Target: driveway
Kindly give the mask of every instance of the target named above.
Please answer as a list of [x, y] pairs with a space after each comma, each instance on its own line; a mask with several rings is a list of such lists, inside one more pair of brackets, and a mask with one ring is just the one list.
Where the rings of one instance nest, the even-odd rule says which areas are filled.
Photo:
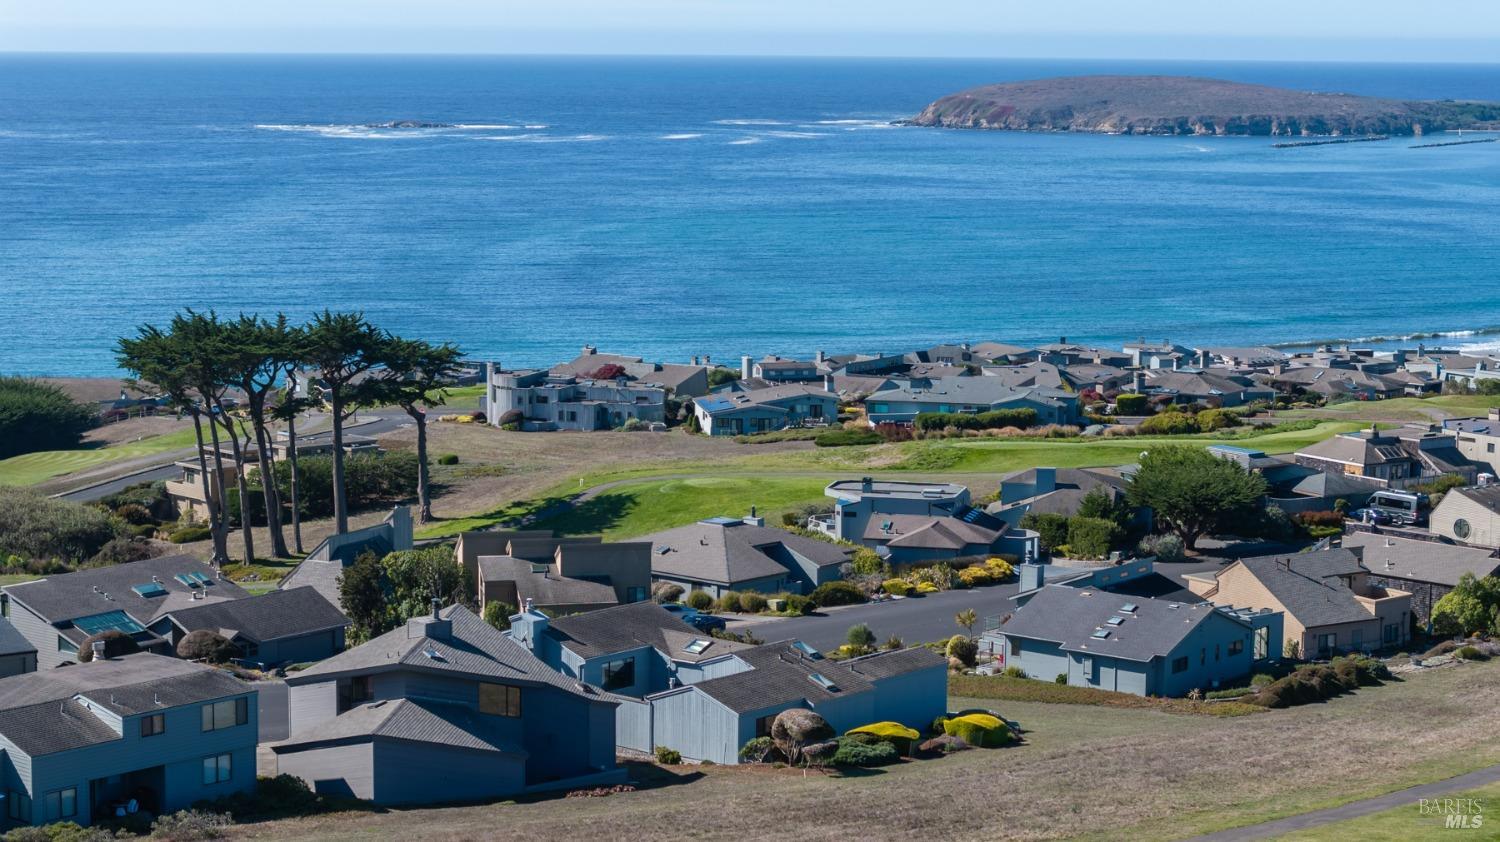
[[[1014, 609], [1010, 599], [1019, 591], [1018, 583], [1010, 583], [967, 590], [953, 590], [920, 597], [829, 609], [816, 615], [794, 618], [757, 618], [731, 622], [732, 631], [750, 631], [763, 640], [799, 639], [820, 650], [831, 650], [844, 643], [849, 626], [866, 623], [882, 642], [894, 634], [909, 646], [944, 639], [963, 631], [955, 622], [956, 613], [972, 608], [978, 619], [974, 632], [982, 632], [985, 618], [1002, 616]], [[1129, 593], [1160, 598], [1189, 599], [1183, 574], [1219, 569], [1223, 562], [1210, 560], [1173, 564], [1159, 564], [1155, 576], [1132, 584]]]

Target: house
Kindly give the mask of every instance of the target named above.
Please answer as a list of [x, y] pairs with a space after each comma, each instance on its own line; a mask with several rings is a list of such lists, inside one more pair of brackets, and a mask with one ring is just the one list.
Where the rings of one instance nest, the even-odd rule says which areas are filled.
[[1381, 430], [1373, 424], [1370, 429], [1339, 434], [1298, 451], [1293, 455], [1297, 464], [1325, 471], [1375, 479], [1392, 488], [1399, 488], [1451, 474], [1460, 476], [1471, 482], [1477, 477], [1477, 470], [1458, 449], [1456, 437], [1431, 425], [1410, 424], [1390, 430]]
[[645, 541], [601, 543], [598, 539], [546, 538], [514, 538], [509, 542], [505, 554], [478, 556], [477, 593], [481, 610], [492, 600], [497, 600], [513, 609], [528, 604], [555, 614], [570, 614], [647, 600], [650, 594], [652, 545]]
[[1363, 564], [1369, 572], [1368, 581], [1373, 586], [1404, 591], [1411, 594], [1412, 611], [1419, 623], [1429, 624], [1433, 605], [1456, 586], [1460, 578], [1466, 573], [1478, 578], [1500, 574], [1500, 561], [1495, 550], [1462, 546], [1431, 540], [1419, 540], [1371, 531], [1352, 531], [1342, 537], [1341, 546], [1360, 552]]
[[1029, 677], [1047, 682], [1058, 676], [1059, 683], [1146, 696], [1183, 696], [1196, 689], [1206, 691], [1243, 682], [1257, 665], [1280, 655], [1273, 649], [1281, 634], [1281, 615], [1273, 611], [1231, 611], [1200, 602], [1182, 602], [1134, 597], [1091, 588], [1046, 584], [996, 629], [985, 631], [986, 638], [998, 638], [1002, 665], [1021, 669]]
[[0, 618], [0, 678], [36, 671], [37, 667], [37, 647], [18, 632], [8, 620]]
[[741, 360], [741, 378], [746, 380], [758, 379], [772, 384], [821, 381], [824, 374], [816, 361], [786, 359], [776, 356], [769, 356], [759, 361], [753, 361], [751, 357], [745, 355]]
[[1295, 643], [1300, 656], [1325, 658], [1344, 651], [1366, 652], [1381, 648], [1399, 646], [1411, 640], [1412, 595], [1403, 590], [1378, 586], [1370, 581], [1370, 572], [1361, 562], [1360, 553], [1349, 547], [1296, 554], [1254, 557], [1238, 560], [1212, 574], [1188, 574], [1189, 588], [1199, 596], [1223, 607], [1284, 612], [1285, 640]]
[[1142, 337], [1135, 342], [1124, 343], [1123, 350], [1128, 357], [1132, 367], [1143, 369], [1176, 368], [1180, 364], [1192, 360], [1196, 356], [1193, 350], [1164, 339], [1159, 343], [1149, 342]]
[[1109, 349], [1093, 347], [1069, 342], [1066, 337], [1061, 337], [1057, 343], [1051, 343], [1039, 346], [1031, 352], [1037, 360], [1062, 365], [1073, 365], [1083, 363], [1089, 363], [1119, 367], [1127, 367], [1131, 365], [1131, 356], [1123, 351], [1117, 352]]
[[825, 426], [837, 420], [838, 396], [830, 383], [822, 386], [787, 384], [745, 391], [717, 393], [693, 399], [694, 410], [700, 430], [707, 435], [731, 435], [752, 434], [803, 426]]
[[164, 628], [162, 621], [175, 611], [208, 603], [245, 599], [249, 594], [196, 558], [176, 554], [106, 567], [85, 569], [3, 587], [5, 616], [37, 651], [37, 669], [46, 670], [76, 660], [78, 648], [90, 635], [115, 629], [132, 637], [142, 649], [168, 655], [174, 652], [170, 641], [152, 628]]
[[[259, 469], [259, 450], [254, 444], [242, 443], [239, 462], [235, 461], [232, 445], [226, 441], [221, 444], [216, 454], [211, 444], [203, 447], [204, 460], [201, 464], [197, 458], [179, 460], [173, 463], [179, 474], [178, 478], [165, 481], [165, 491], [178, 513], [190, 520], [205, 520], [209, 518], [208, 501], [217, 498], [224, 485], [235, 483], [238, 472], [248, 474]], [[298, 436], [296, 450], [299, 457], [328, 455], [333, 452], [332, 434], [328, 432]], [[381, 452], [376, 438], [344, 433], [343, 449], [346, 454], [377, 454]], [[290, 459], [290, 438], [285, 430], [279, 430], [271, 445], [270, 456], [273, 462]], [[224, 475], [211, 483], [208, 478], [216, 473], [221, 463]], [[208, 474], [203, 469], [206, 465]]]
[[1469, 487], [1452, 489], [1445, 494], [1429, 515], [1429, 529], [1435, 535], [1465, 545], [1493, 548], [1500, 547], [1500, 485], [1492, 484], [1484, 487]]
[[802, 642], [790, 640], [753, 646], [706, 637], [655, 605], [646, 603], [553, 620], [533, 610], [512, 618], [512, 634], [572, 678], [597, 681], [624, 697], [617, 712], [617, 733], [620, 746], [649, 753], [656, 745], [675, 749], [688, 759], [737, 764], [739, 749], [752, 738], [767, 736], [777, 713], [792, 708], [810, 709], [823, 716], [837, 732], [879, 721], [896, 721], [920, 730], [947, 711], [946, 659], [926, 647], [884, 652], [840, 662], [830, 661]]
[[[1071, 469], [1067, 468], [1039, 467], [1013, 473], [1002, 478], [998, 500], [985, 508], [987, 512], [1012, 524], [1018, 524], [1026, 513], [1055, 514], [1071, 517], [1076, 514], [1084, 498], [1093, 493], [1103, 494], [1114, 504], [1125, 504], [1130, 482], [1118, 470], [1105, 468]], [[1148, 507], [1133, 509], [1132, 524], [1144, 528], [1151, 526], [1152, 514]]]
[[522, 429], [590, 431], [616, 429], [633, 419], [648, 423], [665, 423], [667, 390], [663, 386], [633, 382], [623, 374], [611, 380], [581, 379], [575, 376], [555, 376], [544, 370], [498, 370], [492, 362], [487, 369], [486, 386], [487, 421], [494, 427], [507, 423], [507, 413], [520, 412]]
[[841, 566], [849, 562], [852, 549], [766, 526], [753, 512], [745, 519], [716, 517], [639, 538], [652, 544], [652, 580], [677, 584], [689, 591], [702, 590], [717, 598], [726, 590], [806, 593], [825, 582], [842, 578]]
[[412, 619], [398, 628], [287, 678], [290, 738], [271, 745], [278, 773], [297, 776], [318, 792], [358, 797], [385, 806], [493, 799], [546, 790], [620, 783], [626, 776], [615, 764], [615, 697], [555, 672], [515, 641], [460, 605]]
[[1270, 386], [1283, 393], [1305, 392], [1328, 398], [1350, 398], [1358, 400], [1377, 400], [1400, 396], [1406, 389], [1406, 383], [1386, 376], [1354, 369], [1309, 365], [1274, 369], [1262, 379]]
[[1144, 372], [1143, 387], [1145, 394], [1170, 396], [1173, 402], [1179, 404], [1197, 403], [1222, 407], [1239, 407], [1255, 401], [1273, 401], [1277, 395], [1274, 388], [1258, 385], [1251, 378], [1225, 370], [1165, 369]]
[[414, 546], [413, 527], [409, 507], [397, 505], [381, 522], [342, 534], [330, 535], [317, 546], [282, 579], [279, 588], [286, 589], [309, 586], [317, 590], [332, 606], [342, 606], [338, 581], [344, 570], [360, 556], [369, 553], [381, 558], [392, 552], [411, 550]]
[[1231, 445], [1211, 445], [1206, 449], [1209, 453], [1240, 465], [1248, 472], [1258, 474], [1267, 482], [1266, 502], [1290, 514], [1312, 511], [1330, 511], [1338, 509], [1340, 500], [1347, 510], [1363, 506], [1374, 493], [1385, 487], [1379, 480], [1350, 474], [1330, 472], [1297, 463], [1285, 457], [1268, 455], [1263, 451]]
[[1455, 437], [1457, 450], [1468, 460], [1493, 477], [1500, 477], [1500, 408], [1491, 408], [1486, 417], [1448, 419], [1442, 422], [1442, 429]]
[[1038, 550], [1036, 534], [1010, 527], [1007, 523], [971, 506], [968, 488], [958, 485], [865, 479], [835, 481], [824, 492], [836, 501], [833, 514], [810, 518], [808, 527], [836, 538], [874, 548], [884, 557], [899, 563], [1000, 554], [1017, 558], [1034, 557]]
[[[1017, 606], [1023, 606], [1034, 596], [1050, 585], [1078, 588], [1089, 588], [1138, 597], [1168, 597], [1172, 599], [1194, 601], [1190, 592], [1185, 592], [1170, 578], [1156, 572], [1154, 559], [1135, 559], [1118, 563], [1080, 567], [1068, 567], [1036, 563], [1023, 563], [1015, 567], [1018, 578], [1018, 591], [1010, 600]], [[998, 628], [998, 621], [991, 623], [987, 620], [987, 629]]]
[[917, 378], [874, 393], [866, 401], [867, 414], [872, 425], [884, 423], [911, 424], [920, 413], [979, 413], [1002, 409], [1033, 409], [1037, 414], [1038, 422], [1044, 424], [1074, 424], [1079, 420], [1077, 395], [1059, 390], [1036, 387], [1015, 388], [1005, 385], [999, 377], [979, 377]]
[[1199, 355], [1206, 355], [1209, 365], [1234, 369], [1261, 369], [1284, 363], [1289, 358], [1285, 352], [1265, 346], [1239, 347], [1227, 346], [1219, 346], [1199, 349]]
[[72, 821], [85, 826], [135, 806], [146, 813], [163, 814], [188, 808], [196, 802], [252, 791], [256, 783], [257, 691], [223, 670], [152, 654], [142, 653], [0, 679], [0, 747], [3, 751], [4, 828]]
[[351, 621], [314, 588], [305, 586], [272, 591], [260, 596], [231, 600], [206, 601], [170, 612], [150, 629], [170, 642], [173, 652], [182, 638], [194, 631], [205, 630], [217, 633], [233, 644], [240, 660], [264, 666], [313, 662], [327, 658], [344, 650], [346, 630]]
[[1131, 373], [1121, 368], [1086, 363], [1064, 366], [1041, 362], [1034, 362], [1018, 365], [1005, 365], [983, 366], [982, 371], [983, 376], [999, 378], [1000, 382], [1013, 388], [1035, 387], [1055, 390], [1078, 392], [1091, 389], [1101, 393], [1128, 387], [1132, 379]]
[[691, 397], [706, 394], [708, 390], [708, 357], [700, 365], [696, 357], [690, 365], [653, 362], [645, 362], [643, 358], [599, 353], [595, 345], [585, 345], [578, 357], [571, 361], [553, 366], [547, 373], [555, 378], [597, 379], [613, 379], [600, 376], [602, 370], [605, 375], [618, 369], [629, 382], [658, 386], [679, 397]]

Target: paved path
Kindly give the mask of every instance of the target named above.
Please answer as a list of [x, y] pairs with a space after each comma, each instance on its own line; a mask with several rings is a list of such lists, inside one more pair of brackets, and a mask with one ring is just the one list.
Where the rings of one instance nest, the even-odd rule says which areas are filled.
[[[1245, 842], [1276, 837], [1298, 831], [1365, 816], [1398, 807], [1409, 806], [1415, 809], [1419, 799], [1449, 796], [1500, 781], [1500, 764], [1463, 775], [1378, 796], [1327, 809], [1315, 811], [1260, 824], [1222, 831], [1198, 837], [1199, 842]], [[1435, 819], [1435, 827], [1439, 826], [1441, 818]]]

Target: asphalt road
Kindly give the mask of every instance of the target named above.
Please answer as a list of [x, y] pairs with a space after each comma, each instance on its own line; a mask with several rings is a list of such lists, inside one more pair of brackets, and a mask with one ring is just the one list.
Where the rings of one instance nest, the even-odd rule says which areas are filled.
[[[828, 609], [825, 613], [797, 618], [769, 618], [730, 623], [732, 631], [750, 631], [763, 640], [799, 639], [820, 650], [831, 650], [842, 644], [850, 626], [866, 623], [882, 642], [894, 634], [909, 646], [947, 638], [962, 631], [955, 621], [956, 613], [973, 608], [978, 618], [974, 633], [983, 631], [985, 618], [1001, 616], [1014, 609], [1011, 599], [1020, 588], [1013, 583], [968, 590], [953, 590], [920, 597]], [[1218, 569], [1224, 562], [1214, 561], [1158, 565], [1156, 574], [1133, 584], [1125, 592], [1142, 596], [1184, 599], [1192, 598], [1182, 578], [1183, 574]]]

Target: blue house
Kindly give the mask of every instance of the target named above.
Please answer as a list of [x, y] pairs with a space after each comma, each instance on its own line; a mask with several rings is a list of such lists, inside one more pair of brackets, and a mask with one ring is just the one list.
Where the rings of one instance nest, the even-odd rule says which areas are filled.
[[616, 737], [621, 747], [648, 752], [659, 746], [671, 747], [690, 759], [737, 764], [739, 749], [752, 738], [768, 735], [776, 715], [790, 708], [806, 708], [821, 714], [838, 732], [879, 721], [895, 721], [923, 730], [947, 708], [947, 660], [927, 648], [884, 652], [840, 662], [829, 660], [801, 641], [789, 640], [754, 646], [707, 637], [653, 603], [640, 603], [552, 620], [533, 610], [512, 618], [512, 635], [565, 675], [605, 687], [622, 697], [617, 712]]
[[1246, 679], [1257, 665], [1280, 655], [1272, 643], [1281, 639], [1283, 614], [1270, 611], [1236, 611], [1202, 603], [1170, 601], [1118, 594], [1090, 587], [1045, 584], [996, 629], [985, 631], [985, 637], [995, 639], [1001, 665], [1021, 668], [1028, 677], [1047, 681], [1063, 675], [1069, 685], [1154, 696], [1183, 696], [1195, 689], [1207, 691]]
[[1038, 422], [1044, 424], [1076, 424], [1080, 419], [1077, 394], [1055, 389], [1036, 387], [1015, 387], [1008, 385], [999, 377], [965, 377], [913, 378], [873, 393], [865, 402], [870, 425], [886, 423], [911, 424], [920, 413], [980, 413], [1003, 409], [1031, 409], [1036, 412]]
[[0, 763], [5, 803], [4, 828], [69, 821], [84, 825], [135, 809], [157, 814], [186, 808], [200, 800], [213, 799], [252, 789], [256, 781], [257, 691], [224, 671], [147, 652], [0, 679]]
[[745, 518], [716, 517], [638, 538], [652, 545], [651, 572], [654, 581], [678, 584], [687, 591], [702, 590], [716, 598], [729, 590], [743, 591], [808, 593], [824, 582], [839, 579], [853, 552], [851, 548], [765, 526], [753, 512]]
[[766, 432], [801, 426], [824, 426], [836, 421], [838, 413], [838, 396], [830, 388], [796, 384], [787, 384], [743, 391], [727, 391], [694, 398], [694, 410], [700, 429], [707, 435], [736, 435]]
[[298, 776], [319, 792], [346, 795], [390, 805], [484, 800], [547, 790], [620, 783], [626, 774], [615, 765], [615, 708], [620, 699], [556, 672], [512, 639], [460, 606], [410, 620], [407, 624], [288, 678], [290, 739], [272, 745], [278, 772]]

